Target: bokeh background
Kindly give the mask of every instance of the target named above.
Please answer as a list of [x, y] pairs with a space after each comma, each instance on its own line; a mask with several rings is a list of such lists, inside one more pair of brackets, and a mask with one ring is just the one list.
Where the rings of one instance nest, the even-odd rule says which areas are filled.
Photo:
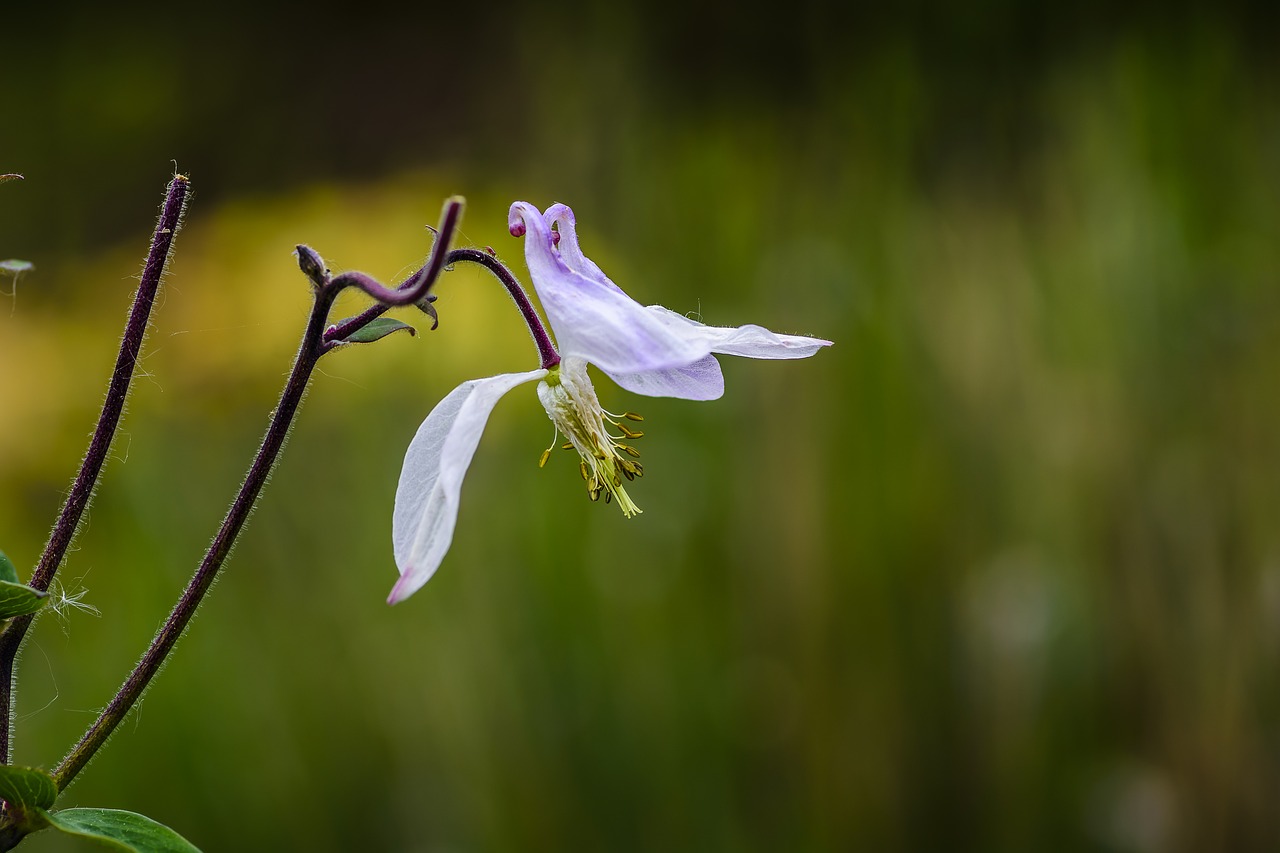
[[[52, 4], [6, 5], [0, 169], [27, 175], [0, 188], [0, 254], [37, 265], [0, 304], [0, 545], [23, 567], [34, 563], [91, 430], [164, 184], [177, 164], [195, 189], [126, 419], [87, 524], [60, 575], [64, 596], [95, 607], [42, 617], [21, 659], [17, 761], [52, 767], [136, 659], [209, 541], [266, 424], [309, 304], [291, 249], [307, 241], [333, 265], [393, 280], [421, 263], [444, 196], [468, 196], [462, 243], [492, 246], [524, 276], [520, 246], [503, 228], [511, 199], [574, 205], [586, 251], [632, 295], [726, 325], [752, 321], [837, 342], [805, 363], [725, 362], [728, 394], [711, 404], [633, 398], [601, 381], [604, 405], [647, 415], [640, 518], [586, 501], [574, 465], [561, 455], [537, 470], [550, 431], [531, 390], [499, 404], [467, 480], [455, 545], [439, 575], [409, 602], [391, 609], [390, 507], [403, 449], [432, 404], [464, 378], [532, 368], [534, 351], [499, 287], [471, 270], [448, 273], [440, 288], [441, 329], [327, 357], [257, 513], [187, 638], [136, 712], [65, 796], [67, 803], [135, 809], [166, 822], [208, 850], [1252, 850], [1280, 848], [1280, 396], [1280, 72], [1270, 16], [1219, 4], [831, 4], [802, 0], [766, 8], [717, 3], [353, 6], [341, 14], [222, 5], [201, 15]], [[85, 849], [45, 834], [31, 850]]]

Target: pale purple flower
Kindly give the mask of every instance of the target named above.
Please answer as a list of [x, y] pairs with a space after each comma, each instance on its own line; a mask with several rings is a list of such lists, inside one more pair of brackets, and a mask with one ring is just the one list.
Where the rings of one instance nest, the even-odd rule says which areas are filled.
[[636, 450], [625, 442], [641, 436], [625, 423], [640, 416], [607, 413], [600, 405], [586, 369], [590, 362], [623, 388], [642, 395], [711, 401], [723, 394], [723, 377], [715, 353], [762, 359], [807, 358], [831, 342], [809, 337], [777, 334], [756, 325], [727, 328], [707, 326], [660, 306], [643, 306], [631, 299], [581, 253], [572, 209], [557, 203], [542, 213], [523, 201], [510, 208], [509, 227], [513, 236], [526, 236], [526, 259], [533, 283], [559, 347], [559, 364], [545, 357], [542, 369], [467, 381], [444, 398], [425, 419], [407, 450], [396, 495], [393, 522], [394, 555], [401, 576], [387, 600], [395, 604], [415, 592], [435, 573], [451, 543], [458, 511], [462, 481], [489, 416], [498, 399], [516, 386], [538, 380], [537, 394], [558, 435], [539, 462], [543, 465], [562, 434], [580, 457], [580, 470], [591, 498], [617, 502], [626, 517], [640, 512], [623, 485], [643, 473]]

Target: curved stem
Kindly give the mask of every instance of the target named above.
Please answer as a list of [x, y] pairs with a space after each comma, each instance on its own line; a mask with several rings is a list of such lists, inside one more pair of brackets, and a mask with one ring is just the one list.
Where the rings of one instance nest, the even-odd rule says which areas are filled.
[[343, 273], [330, 280], [326, 287], [336, 294], [347, 287], [356, 287], [389, 307], [398, 307], [417, 303], [425, 299], [444, 266], [448, 248], [458, 224], [463, 206], [463, 200], [456, 196], [445, 201], [440, 225], [428, 262], [406, 282], [397, 288], [388, 288], [366, 274], [354, 271]]
[[[538, 349], [542, 367], [548, 369], [559, 363], [560, 359], [550, 336], [523, 288], [510, 270], [494, 256], [476, 249], [455, 249], [448, 252], [441, 269], [447, 268], [458, 262], [473, 262], [485, 267], [497, 277], [513, 300], [525, 321]], [[328, 347], [338, 346], [346, 338], [389, 310], [394, 305], [381, 302], [370, 307], [360, 314], [329, 329], [325, 334], [325, 340]], [[380, 290], [395, 293], [402, 292], [413, 285], [428, 267], [424, 267], [391, 292], [379, 285]], [[397, 304], [403, 305], [415, 300], [398, 300]]]
[[[94, 490], [120, 420], [158, 289], [175, 236], [180, 226], [189, 188], [189, 179], [176, 174], [169, 184], [148, 256], [126, 327], [103, 407], [88, 450], [30, 582], [33, 588], [46, 592], [60, 566]], [[0, 763], [9, 764], [11, 735], [14, 661], [34, 616], [29, 615], [14, 619], [0, 638]]]
[[[293, 367], [267, 431], [245, 479], [204, 558], [163, 625], [121, 688], [52, 774], [60, 791], [69, 785], [134, 706], [181, 637], [230, 552], [279, 456], [318, 359], [345, 338], [381, 314], [390, 305], [408, 305], [425, 300], [440, 271], [452, 260], [475, 260], [469, 250], [447, 251], [461, 211], [461, 199], [446, 201], [437, 240], [427, 264], [397, 290], [391, 290], [359, 273], [330, 278], [318, 254], [301, 245], [298, 252], [300, 266], [313, 282], [315, 295], [312, 310]], [[498, 261], [476, 252], [507, 286], [530, 325], [546, 366], [549, 353], [555, 364], [559, 360], [545, 331], [515, 278]], [[347, 286], [356, 286], [385, 303], [336, 328], [327, 330], [328, 314], [337, 295]]]
[[244, 481], [202, 562], [162, 627], [119, 691], [53, 773], [59, 791], [66, 787], [107, 739], [140, 697], [187, 626], [229, 553], [251, 510], [285, 442], [291, 422], [302, 400], [313, 369], [323, 351], [322, 338], [335, 291], [319, 290], [291, 372], [262, 443]]
[[[185, 630], [231, 550], [276, 462], [318, 359], [335, 345], [326, 336], [329, 312], [337, 295], [351, 283], [351, 274], [331, 279], [317, 253], [301, 245], [298, 252], [300, 266], [316, 287], [312, 310], [292, 369], [259, 450], [208, 551], [166, 621], [115, 696], [52, 774], [60, 791], [66, 787], [107, 740], [145, 690]], [[427, 264], [404, 285], [404, 290], [390, 291], [378, 284], [369, 291], [379, 299], [390, 293], [393, 304], [404, 305], [424, 300], [442, 269], [461, 211], [462, 201], [455, 197], [446, 202], [437, 239]], [[350, 335], [378, 315], [367, 312], [355, 322], [346, 324]]]
[[546, 329], [521, 285], [508, 268], [490, 254], [476, 249], [457, 249], [449, 252], [448, 261], [450, 265], [458, 261], [478, 263], [494, 274], [504, 286], [520, 311], [528, 327], [539, 352], [542, 367], [548, 369], [560, 363], [560, 358]]

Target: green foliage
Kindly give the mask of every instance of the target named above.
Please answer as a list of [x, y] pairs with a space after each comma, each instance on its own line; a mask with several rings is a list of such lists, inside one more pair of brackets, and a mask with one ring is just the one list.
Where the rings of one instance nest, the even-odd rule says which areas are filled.
[[20, 582], [15, 565], [5, 552], [0, 551], [0, 581], [12, 583], [16, 584]]
[[10, 558], [0, 551], [0, 620], [33, 613], [43, 607], [48, 598], [48, 593], [36, 590], [19, 582], [16, 568]]
[[0, 798], [13, 805], [17, 805], [26, 809], [47, 808], [55, 802], [58, 792], [53, 778], [45, 771], [39, 769], [0, 765]]
[[200, 853], [197, 848], [168, 827], [142, 815], [124, 810], [88, 808], [74, 808], [41, 813], [51, 826], [67, 834], [92, 839], [112, 849], [134, 853]]
[[371, 343], [398, 331], [405, 330], [411, 335], [416, 335], [416, 330], [411, 325], [391, 318], [380, 317], [372, 321], [343, 340], [347, 343]]
[[36, 612], [44, 606], [48, 600], [48, 593], [34, 589], [26, 585], [4, 581], [0, 581], [0, 619], [7, 619]]

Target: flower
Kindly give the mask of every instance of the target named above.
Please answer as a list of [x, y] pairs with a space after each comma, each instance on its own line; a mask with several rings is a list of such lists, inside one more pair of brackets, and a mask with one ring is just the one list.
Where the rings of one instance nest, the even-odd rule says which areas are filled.
[[[723, 395], [723, 377], [715, 353], [762, 359], [808, 358], [831, 342], [815, 338], [777, 334], [755, 324], [729, 328], [707, 326], [660, 306], [641, 306], [615, 285], [580, 249], [572, 209], [557, 203], [542, 213], [526, 202], [515, 202], [510, 208], [509, 229], [515, 237], [525, 236], [526, 260], [533, 283], [559, 347], [558, 355], [546, 345], [541, 369], [466, 381], [443, 399], [420, 426], [407, 451], [396, 494], [393, 521], [393, 546], [400, 577], [387, 600], [394, 605], [419, 589], [436, 571], [450, 546], [457, 516], [462, 482], [492, 408], [503, 395], [519, 385], [538, 380], [537, 394], [558, 435], [539, 462], [543, 465], [562, 434], [580, 457], [580, 470], [590, 497], [617, 503], [626, 516], [640, 513], [623, 484], [643, 474], [637, 451], [627, 442], [643, 435], [625, 424], [642, 418], [632, 413], [614, 415], [602, 409], [586, 369], [592, 363], [624, 389], [643, 395], [710, 401]], [[525, 313], [537, 341], [547, 338], [531, 309]]]

